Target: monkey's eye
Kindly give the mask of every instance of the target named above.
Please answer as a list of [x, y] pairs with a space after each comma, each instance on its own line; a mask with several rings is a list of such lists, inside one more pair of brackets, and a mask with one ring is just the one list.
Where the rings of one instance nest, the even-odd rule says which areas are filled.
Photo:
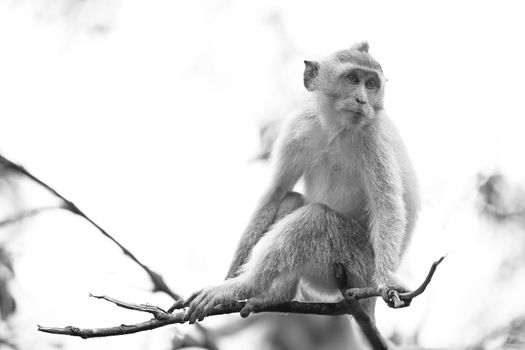
[[346, 76], [346, 77], [349, 82], [353, 84], [357, 84], [359, 83], [359, 79], [357, 75], [355, 73], [351, 73]]
[[366, 81], [365, 85], [367, 89], [368, 89], [372, 90], [377, 88], [377, 84], [375, 80], [373, 79], [369, 79], [371, 80]]

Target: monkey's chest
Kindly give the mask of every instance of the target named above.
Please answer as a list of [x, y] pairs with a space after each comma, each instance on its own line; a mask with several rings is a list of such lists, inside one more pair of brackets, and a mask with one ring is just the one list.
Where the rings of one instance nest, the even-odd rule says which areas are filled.
[[367, 211], [368, 204], [364, 186], [363, 177], [358, 166], [358, 162], [350, 157], [345, 158], [340, 156], [334, 157], [323, 156], [313, 160], [310, 168], [305, 175], [305, 195], [309, 203], [322, 203], [346, 216], [352, 217], [359, 221], [361, 224], [366, 225]]

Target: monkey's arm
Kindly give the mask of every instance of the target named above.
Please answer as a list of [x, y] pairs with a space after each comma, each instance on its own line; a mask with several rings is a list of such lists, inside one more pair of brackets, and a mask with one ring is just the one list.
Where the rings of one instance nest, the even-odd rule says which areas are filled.
[[271, 186], [267, 191], [261, 200], [246, 229], [241, 238], [237, 249], [235, 253], [226, 278], [232, 278], [239, 274], [239, 269], [246, 261], [253, 247], [266, 232], [276, 219], [281, 203], [285, 197], [293, 188], [303, 173], [305, 162], [304, 156], [305, 152], [305, 146], [302, 135], [297, 134], [297, 124], [301, 123], [301, 116], [293, 121], [283, 129], [276, 142], [275, 148], [272, 154], [272, 160], [274, 168], [274, 172]]
[[264, 196], [261, 200], [259, 205], [252, 217], [249, 224], [241, 238], [231, 264], [226, 278], [231, 278], [237, 276], [239, 273], [239, 269], [245, 262], [252, 248], [259, 240], [273, 223], [279, 208], [279, 206], [286, 193], [285, 189], [278, 187], [272, 187]]
[[371, 214], [370, 228], [371, 234], [371, 241], [375, 256], [375, 272], [374, 281], [381, 287], [401, 287], [393, 275], [393, 271], [398, 267], [401, 253], [407, 238], [406, 228], [407, 222], [405, 204], [403, 200], [403, 191], [402, 170], [390, 140], [380, 139], [376, 136], [369, 138], [370, 142], [368, 146], [369, 157], [364, 161], [368, 163], [364, 168], [369, 172], [365, 178], [367, 195], [368, 195]]

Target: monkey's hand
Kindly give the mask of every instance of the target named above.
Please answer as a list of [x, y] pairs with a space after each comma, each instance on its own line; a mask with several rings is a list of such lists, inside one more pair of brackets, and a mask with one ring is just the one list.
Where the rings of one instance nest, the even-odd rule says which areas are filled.
[[389, 307], [394, 308], [401, 308], [409, 306], [412, 300], [401, 300], [398, 295], [398, 293], [403, 293], [408, 292], [411, 290], [396, 277], [391, 274], [384, 282], [380, 283], [378, 287], [382, 297], [385, 302]]

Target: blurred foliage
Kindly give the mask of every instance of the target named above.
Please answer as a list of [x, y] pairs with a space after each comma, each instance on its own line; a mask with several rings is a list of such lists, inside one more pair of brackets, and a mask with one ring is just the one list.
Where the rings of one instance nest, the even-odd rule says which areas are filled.
[[[11, 235], [0, 235], [0, 331], [0, 344], [10, 348], [16, 348], [16, 346], [11, 340], [13, 333], [9, 324], [9, 318], [16, 312], [16, 302], [15, 297], [10, 290], [10, 283], [14, 277], [13, 259], [8, 249], [8, 245], [11, 238]], [[0, 221], [20, 209], [21, 202], [18, 188], [15, 182], [15, 175], [0, 163]], [[9, 231], [2, 227], [0, 233], [1, 234]]]
[[276, 119], [272, 120], [269, 120], [261, 124], [259, 130], [259, 135], [260, 141], [259, 148], [255, 156], [254, 155], [254, 160], [265, 160], [265, 161], [269, 159], [275, 142], [279, 133], [281, 127], [282, 121], [281, 119]]
[[496, 173], [487, 176], [482, 174], [478, 175], [478, 188], [481, 200], [480, 205], [480, 209], [482, 213], [499, 221], [512, 220], [518, 220], [525, 223], [525, 191], [522, 186], [509, 183], [502, 174]]
[[14, 276], [14, 272], [12, 264], [12, 260], [9, 254], [6, 250], [5, 246], [0, 246], [0, 318], [5, 321], [9, 316], [15, 312], [16, 308], [16, 304], [15, 300], [13, 296], [9, 290], [9, 282], [12, 278]]
[[486, 336], [480, 343], [470, 348], [472, 350], [510, 350], [525, 349], [525, 316], [511, 321], [508, 326], [499, 329]]

